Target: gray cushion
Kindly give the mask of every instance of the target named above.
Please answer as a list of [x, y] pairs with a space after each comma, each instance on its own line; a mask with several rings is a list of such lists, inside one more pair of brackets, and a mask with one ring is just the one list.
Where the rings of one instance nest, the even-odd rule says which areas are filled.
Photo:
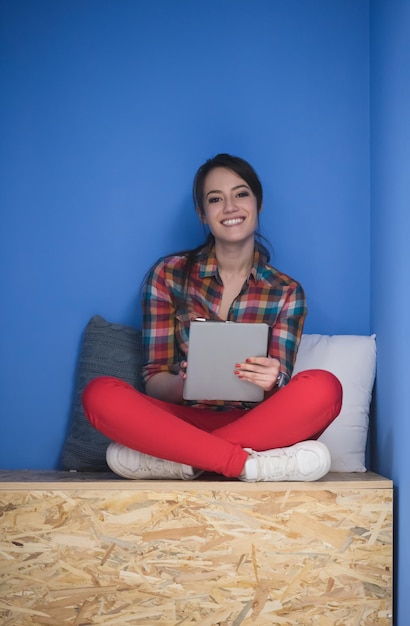
[[81, 395], [88, 382], [99, 376], [113, 376], [122, 379], [141, 391], [144, 390], [141, 374], [142, 356], [141, 331], [125, 325], [111, 323], [99, 316], [93, 316], [85, 328], [78, 367], [69, 431], [64, 446], [62, 454], [62, 464], [65, 470], [92, 471], [107, 471], [106, 457], [106, 450], [110, 441], [90, 424], [84, 414], [81, 402]]

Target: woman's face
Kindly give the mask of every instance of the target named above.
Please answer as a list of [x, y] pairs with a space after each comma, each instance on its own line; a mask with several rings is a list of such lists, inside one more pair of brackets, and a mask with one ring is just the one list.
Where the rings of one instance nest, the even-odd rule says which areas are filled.
[[204, 186], [203, 205], [203, 213], [200, 213], [200, 219], [208, 225], [216, 240], [233, 243], [244, 241], [254, 236], [258, 223], [258, 217], [257, 200], [250, 187], [245, 181], [232, 171], [224, 168], [214, 168], [206, 177]]

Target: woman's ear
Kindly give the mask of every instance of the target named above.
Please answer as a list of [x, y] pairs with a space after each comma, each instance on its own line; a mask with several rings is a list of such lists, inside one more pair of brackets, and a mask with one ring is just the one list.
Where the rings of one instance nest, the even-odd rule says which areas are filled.
[[207, 224], [207, 219], [204, 211], [197, 207], [196, 210], [199, 220], [204, 224]]
[[260, 214], [262, 212], [263, 208], [263, 204], [261, 204], [260, 209], [259, 207], [258, 214]]

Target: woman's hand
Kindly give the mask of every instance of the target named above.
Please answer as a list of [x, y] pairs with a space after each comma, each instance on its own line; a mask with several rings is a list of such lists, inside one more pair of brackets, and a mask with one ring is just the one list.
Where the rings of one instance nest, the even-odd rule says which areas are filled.
[[187, 366], [187, 361], [181, 361], [179, 365], [179, 369], [178, 370], [177, 375], [183, 379], [181, 380], [185, 380], [187, 376], [186, 372]]
[[236, 363], [234, 374], [240, 379], [258, 385], [266, 392], [272, 391], [278, 377], [280, 369], [280, 363], [277, 359], [269, 357], [250, 357], [243, 363]]
[[145, 387], [146, 394], [152, 397], [169, 402], [176, 403], [178, 404], [183, 402], [183, 393], [184, 381], [186, 377], [186, 372], [187, 362], [185, 361], [175, 366], [172, 371], [166, 372], [160, 372], [148, 380]]

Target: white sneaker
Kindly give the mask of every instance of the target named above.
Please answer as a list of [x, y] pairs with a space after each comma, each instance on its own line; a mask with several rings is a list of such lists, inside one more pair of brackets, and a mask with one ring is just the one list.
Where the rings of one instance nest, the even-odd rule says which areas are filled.
[[260, 481], [316, 481], [330, 471], [331, 457], [328, 448], [320, 441], [305, 441], [289, 447], [258, 452], [251, 450], [247, 450], [251, 455], [245, 463], [244, 469], [239, 479], [243, 481], [255, 482]]
[[113, 472], [125, 478], [145, 480], [154, 479], [171, 479], [194, 480], [203, 471], [197, 470], [190, 466], [162, 459], [145, 454], [121, 445], [117, 443], [111, 443], [107, 449], [106, 456], [107, 464]]

